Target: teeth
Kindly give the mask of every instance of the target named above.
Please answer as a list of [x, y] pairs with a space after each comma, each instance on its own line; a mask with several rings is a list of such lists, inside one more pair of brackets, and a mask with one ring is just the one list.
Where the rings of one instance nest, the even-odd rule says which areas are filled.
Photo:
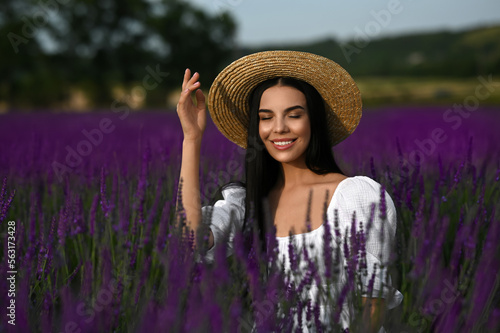
[[279, 145], [282, 146], [287, 145], [293, 142], [293, 139], [292, 141], [276, 142], [274, 142], [275, 145]]

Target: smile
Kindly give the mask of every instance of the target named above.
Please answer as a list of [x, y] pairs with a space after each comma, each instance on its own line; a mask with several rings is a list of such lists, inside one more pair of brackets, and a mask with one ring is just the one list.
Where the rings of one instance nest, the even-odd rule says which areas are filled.
[[290, 148], [295, 143], [296, 139], [288, 141], [275, 142], [272, 142], [274, 147], [279, 150], [284, 150]]

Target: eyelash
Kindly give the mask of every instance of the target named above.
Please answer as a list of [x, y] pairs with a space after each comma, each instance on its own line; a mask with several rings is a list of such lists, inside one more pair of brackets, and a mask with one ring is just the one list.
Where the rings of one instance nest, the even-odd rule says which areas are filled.
[[[299, 115], [295, 115], [297, 116], [290, 116], [288, 117], [296, 119], [302, 117]], [[259, 120], [267, 120], [272, 118], [262, 118]]]

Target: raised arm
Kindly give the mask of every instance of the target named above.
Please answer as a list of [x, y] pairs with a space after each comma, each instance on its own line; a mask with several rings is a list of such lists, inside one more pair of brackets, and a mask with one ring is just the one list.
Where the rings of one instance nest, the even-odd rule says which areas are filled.
[[[187, 226], [193, 230], [196, 234], [201, 222], [202, 215], [201, 210], [200, 185], [199, 175], [200, 163], [200, 151], [202, 139], [206, 126], [206, 116], [205, 97], [200, 88], [199, 73], [194, 73], [191, 77], [191, 71], [186, 69], [182, 85], [182, 90], [177, 107], [177, 113], [180, 120], [183, 132], [182, 160], [181, 165], [180, 178], [182, 181], [182, 203], [185, 211]], [[213, 244], [213, 235], [210, 230], [209, 245], [209, 249]], [[191, 93], [195, 91], [196, 105], [193, 101]], [[179, 200], [177, 200], [176, 211], [177, 215], [179, 211]]]

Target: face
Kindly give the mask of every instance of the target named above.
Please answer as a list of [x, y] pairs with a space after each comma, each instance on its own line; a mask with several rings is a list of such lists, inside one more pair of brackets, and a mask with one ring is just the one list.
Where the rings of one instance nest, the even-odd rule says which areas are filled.
[[269, 88], [263, 92], [260, 103], [259, 110], [259, 134], [269, 153], [276, 161], [283, 163], [305, 163], [305, 153], [310, 141], [311, 133], [306, 99], [304, 94], [295, 88], [287, 86], [275, 86]]

